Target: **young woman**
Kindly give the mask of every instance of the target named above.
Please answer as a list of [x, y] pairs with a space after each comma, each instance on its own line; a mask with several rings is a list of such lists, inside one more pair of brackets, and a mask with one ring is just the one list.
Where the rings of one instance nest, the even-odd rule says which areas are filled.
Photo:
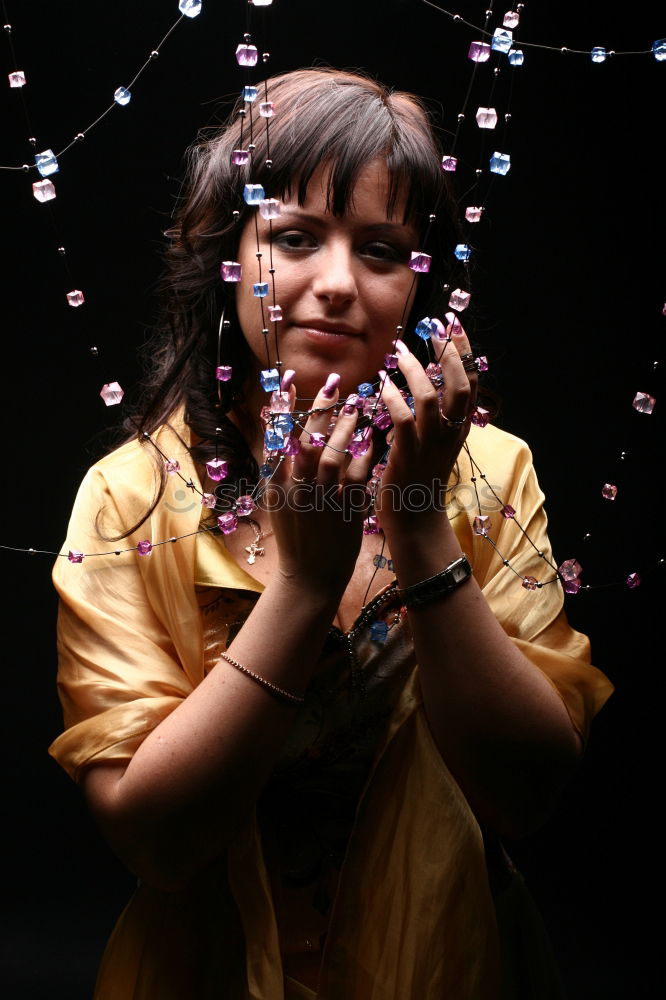
[[[225, 128], [195, 148], [167, 259], [166, 307], [149, 389], [132, 439], [92, 468], [79, 491], [66, 543], [73, 557], [58, 561], [60, 685], [67, 729], [51, 750], [78, 782], [112, 847], [139, 878], [139, 888], [116, 927], [101, 968], [96, 997], [118, 999], [322, 997], [331, 1000], [431, 1000], [559, 995], [538, 935], [524, 956], [513, 953], [505, 915], [520, 886], [496, 838], [528, 831], [542, 820], [579, 757], [589, 721], [611, 689], [589, 662], [587, 640], [568, 627], [547, 537], [543, 500], [524, 443], [492, 427], [472, 426], [478, 377], [470, 344], [448, 297], [464, 278], [454, 273], [455, 213], [427, 115], [418, 101], [355, 74], [309, 69], [268, 80], [269, 127], [242, 101]], [[416, 273], [409, 265], [414, 253], [433, 256], [430, 272]], [[429, 355], [413, 327], [431, 315]]]

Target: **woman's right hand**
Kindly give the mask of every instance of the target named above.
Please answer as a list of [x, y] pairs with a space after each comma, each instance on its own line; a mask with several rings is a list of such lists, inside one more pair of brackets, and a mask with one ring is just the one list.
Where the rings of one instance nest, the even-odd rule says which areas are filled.
[[[338, 377], [331, 375], [316, 397], [311, 412], [300, 435], [300, 452], [293, 457], [285, 456], [271, 479], [263, 500], [270, 514], [279, 554], [279, 571], [283, 577], [328, 592], [336, 588], [342, 593], [354, 570], [362, 539], [362, 524], [368, 508], [367, 481], [372, 448], [362, 457], [352, 457], [347, 450], [356, 429], [358, 414], [356, 406], [345, 404], [340, 410], [334, 427], [323, 448], [316, 443], [327, 435], [338, 397]], [[289, 391], [293, 401], [297, 397], [293, 385]]]

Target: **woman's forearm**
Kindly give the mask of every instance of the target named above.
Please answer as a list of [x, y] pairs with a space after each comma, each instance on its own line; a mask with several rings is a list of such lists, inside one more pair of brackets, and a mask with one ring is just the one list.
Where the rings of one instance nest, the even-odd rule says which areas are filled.
[[[580, 754], [580, 741], [561, 699], [545, 676], [521, 653], [499, 624], [473, 577], [449, 594], [409, 611], [425, 708], [431, 731], [444, 759], [461, 786], [480, 820], [502, 833], [520, 835], [539, 823], [547, 814], [555, 796]], [[460, 555], [460, 546], [448, 521], [442, 516], [426, 536], [422, 530], [412, 537], [402, 530], [391, 534], [390, 545], [400, 587], [408, 587], [439, 572]]]
[[[176, 888], [220, 851], [247, 816], [275, 762], [294, 716], [294, 708], [221, 659], [200, 685], [145, 739], [124, 771], [108, 765], [91, 768], [84, 780], [87, 797], [109, 841], [130, 868], [150, 882]], [[277, 576], [271, 581], [228, 651], [235, 660], [284, 690], [302, 695], [310, 678], [341, 595], [322, 594]]]

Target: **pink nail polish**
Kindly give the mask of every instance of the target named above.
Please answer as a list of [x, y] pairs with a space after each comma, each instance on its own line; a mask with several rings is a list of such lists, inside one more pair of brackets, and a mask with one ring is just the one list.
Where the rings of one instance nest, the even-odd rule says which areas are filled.
[[330, 399], [334, 396], [340, 382], [340, 375], [336, 373], [330, 373], [322, 390], [322, 394], [325, 398]]
[[355, 394], [351, 394], [347, 399], [343, 407], [343, 413], [347, 415], [351, 415], [358, 412], [357, 402], [359, 397]]
[[445, 340], [447, 337], [446, 330], [444, 325], [438, 318], [432, 318], [431, 324], [434, 328], [433, 335], [439, 340]]
[[286, 391], [290, 388], [293, 382], [295, 375], [295, 370], [287, 369], [284, 373], [281, 382], [281, 390]]
[[465, 333], [457, 315], [452, 312], [446, 312], [445, 317], [447, 323], [451, 329], [451, 333], [459, 336]]
[[395, 349], [397, 353], [401, 355], [405, 355], [409, 353], [409, 349], [405, 343], [402, 340], [398, 339], [395, 342]]

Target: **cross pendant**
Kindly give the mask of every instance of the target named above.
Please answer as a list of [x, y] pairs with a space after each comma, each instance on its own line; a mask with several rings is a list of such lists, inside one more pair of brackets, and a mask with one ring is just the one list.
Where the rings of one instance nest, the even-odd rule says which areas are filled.
[[249, 553], [247, 561], [250, 565], [254, 564], [257, 556], [263, 556], [266, 550], [256, 542], [252, 542], [250, 545], [245, 547], [245, 551]]

